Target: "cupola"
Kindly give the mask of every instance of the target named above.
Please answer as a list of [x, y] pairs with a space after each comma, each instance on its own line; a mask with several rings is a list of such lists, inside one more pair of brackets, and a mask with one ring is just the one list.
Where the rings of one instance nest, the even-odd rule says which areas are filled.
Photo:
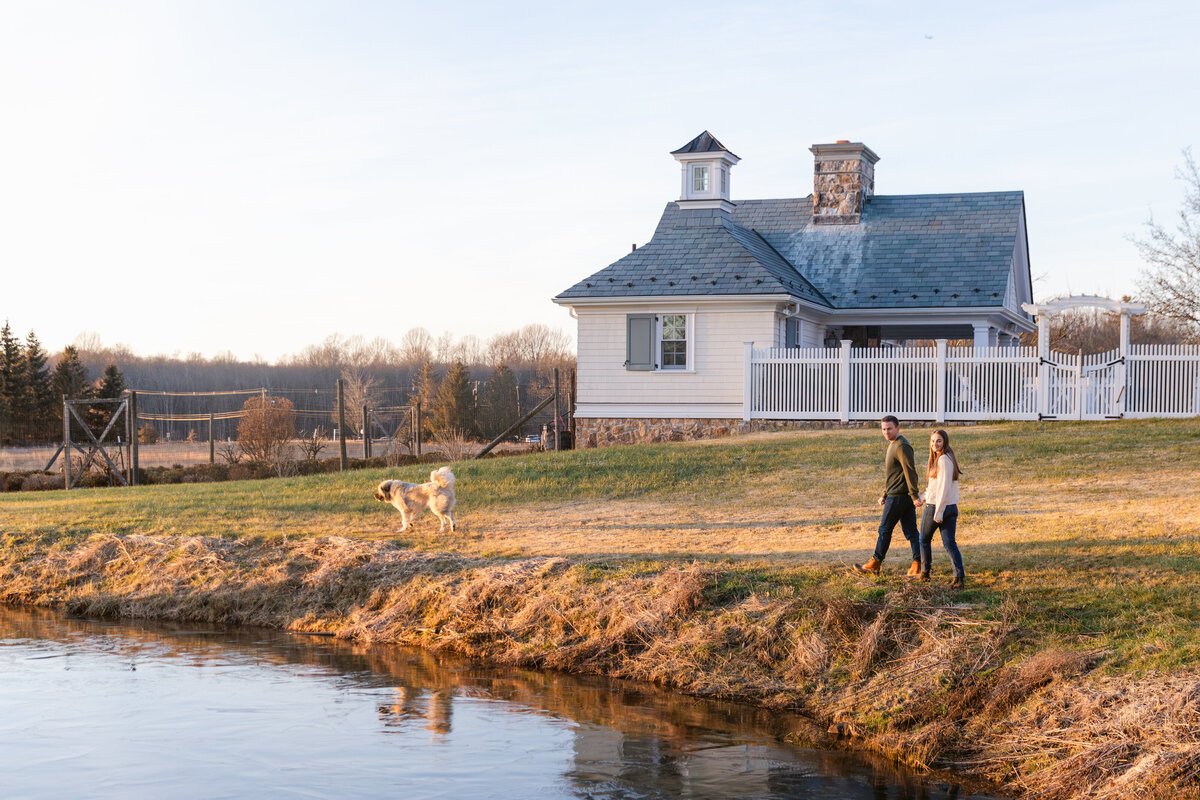
[[730, 201], [730, 169], [739, 162], [740, 158], [731, 152], [706, 130], [682, 147], [670, 153], [681, 165], [682, 171], [679, 204], [681, 208], [718, 209], [731, 212], [734, 206]]

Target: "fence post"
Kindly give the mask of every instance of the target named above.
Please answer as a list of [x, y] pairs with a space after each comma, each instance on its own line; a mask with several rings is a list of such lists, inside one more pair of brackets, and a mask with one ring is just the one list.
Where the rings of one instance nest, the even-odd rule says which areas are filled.
[[936, 423], [945, 423], [946, 413], [947, 357], [947, 339], [936, 339], [935, 393], [934, 404]]
[[371, 444], [369, 416], [369, 408], [365, 403], [362, 407], [363, 435], [364, 460], [370, 458], [372, 454], [371, 449]]
[[340, 470], [344, 472], [347, 468], [346, 428], [345, 421], [344, 384], [344, 380], [339, 378], [336, 385], [337, 391], [338, 422], [339, 436]]
[[748, 341], [744, 343], [744, 376], [743, 399], [743, 421], [747, 422], [751, 421], [753, 409], [753, 375], [752, 371], [753, 367], [753, 342]]
[[209, 456], [209, 461], [210, 465], [215, 464], [215, 452], [214, 429], [214, 413], [209, 411], [208, 430]]
[[64, 474], [65, 478], [64, 489], [69, 490], [72, 482], [71, 463], [70, 407], [67, 396], [63, 394], [63, 451], [65, 459], [64, 466]]
[[1039, 362], [1037, 387], [1038, 399], [1037, 405], [1038, 411], [1038, 418], [1041, 419], [1049, 415], [1050, 405], [1050, 367], [1048, 360], [1050, 352], [1049, 347], [1049, 316], [1045, 314], [1040, 314], [1037, 319], [1039, 335], [1038, 340], [1038, 350]]
[[554, 387], [554, 421], [553, 425], [554, 449], [556, 451], [560, 450], [559, 437], [559, 371], [556, 366], [553, 371]]
[[130, 481], [131, 486], [140, 485], [139, 464], [139, 432], [137, 422], [137, 391], [129, 391], [129, 412], [133, 432], [130, 438], [132, 479]]
[[841, 343], [839, 374], [839, 420], [844, 423], [849, 422], [850, 402], [850, 358], [852, 341], [843, 339]]
[[415, 405], [415, 455], [419, 458], [421, 455], [422, 422], [421, 415], [421, 403], [419, 399]]
[[1122, 310], [1120, 318], [1119, 363], [1116, 368], [1115, 380], [1113, 389], [1117, 392], [1113, 408], [1113, 413], [1120, 418], [1124, 417], [1126, 405], [1128, 365], [1130, 354], [1130, 313], [1126, 310]]

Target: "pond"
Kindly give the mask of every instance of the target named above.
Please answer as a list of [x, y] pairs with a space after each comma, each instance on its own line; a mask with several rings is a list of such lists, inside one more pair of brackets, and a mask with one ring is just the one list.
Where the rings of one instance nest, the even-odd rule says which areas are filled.
[[0, 794], [5, 798], [87, 797], [138, 798], [611, 798], [822, 798], [888, 800], [906, 798], [985, 798], [927, 776], [915, 776], [864, 756], [790, 746], [779, 737], [804, 721], [742, 705], [698, 700], [630, 682], [484, 666], [408, 648], [374, 646], [254, 629], [215, 630], [196, 626], [79, 620], [0, 605]]

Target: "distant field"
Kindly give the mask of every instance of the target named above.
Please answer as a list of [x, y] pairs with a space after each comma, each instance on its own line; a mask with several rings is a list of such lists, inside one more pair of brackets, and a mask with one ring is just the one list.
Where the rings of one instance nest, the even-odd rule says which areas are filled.
[[[207, 442], [190, 443], [186, 442], [161, 442], [153, 444], [139, 446], [139, 464], [144, 467], [200, 464], [209, 462], [209, 446]], [[22, 448], [0, 448], [0, 471], [42, 470], [54, 454], [56, 445]], [[347, 456], [351, 458], [361, 458], [363, 454], [363, 442], [359, 440], [347, 440]], [[329, 441], [319, 457], [323, 458], [336, 457], [339, 453], [338, 441]], [[372, 454], [376, 456], [385, 455], [389, 449], [386, 442], [374, 442]], [[529, 445], [501, 444], [498, 449], [527, 449]], [[217, 441], [216, 463], [225, 463], [220, 454], [220, 448], [226, 443]], [[426, 443], [424, 449], [436, 449], [436, 444]], [[400, 448], [399, 452], [408, 453], [407, 448]], [[476, 449], [483, 448], [481, 443]]]

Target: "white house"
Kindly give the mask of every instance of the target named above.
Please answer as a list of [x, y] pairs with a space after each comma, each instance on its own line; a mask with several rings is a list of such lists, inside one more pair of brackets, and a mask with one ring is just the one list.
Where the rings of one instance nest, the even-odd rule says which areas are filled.
[[705, 435], [736, 427], [742, 419], [747, 347], [824, 347], [849, 339], [859, 348], [920, 339], [969, 339], [978, 347], [1014, 345], [1020, 333], [1035, 328], [1021, 304], [1033, 302], [1022, 192], [875, 196], [874, 171], [878, 156], [862, 143], [840, 142], [811, 146], [815, 159], [812, 194], [798, 198], [731, 201], [731, 170], [741, 160], [706, 131], [672, 154], [681, 165], [681, 198], [667, 205], [650, 242], [557, 295], [554, 302], [570, 309], [578, 321], [577, 435], [581, 443]]

